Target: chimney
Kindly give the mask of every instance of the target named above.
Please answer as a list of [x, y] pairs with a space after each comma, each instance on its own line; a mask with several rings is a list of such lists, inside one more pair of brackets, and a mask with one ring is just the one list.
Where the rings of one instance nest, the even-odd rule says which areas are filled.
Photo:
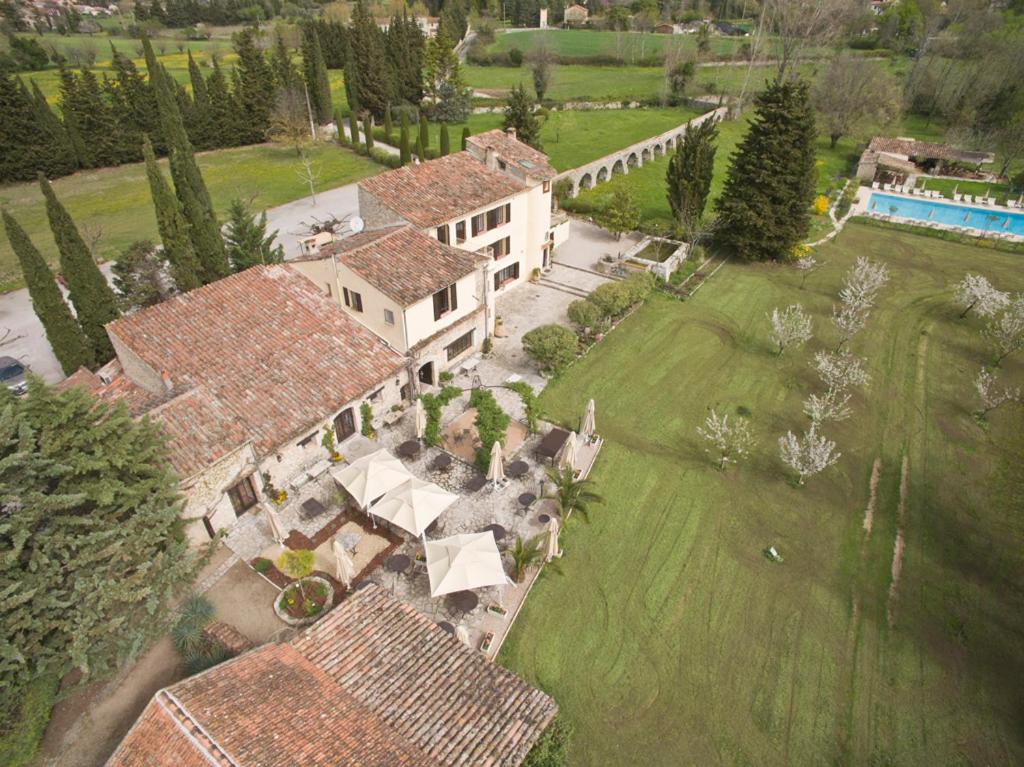
[[515, 140], [517, 137], [517, 132], [515, 127], [510, 127], [506, 129], [506, 134]]
[[485, 151], [485, 164], [488, 169], [493, 170], [497, 170], [497, 159], [495, 149], [489, 145]]
[[173, 384], [172, 380], [168, 371], [165, 370], [161, 372], [160, 377], [166, 391], [169, 392], [173, 390]]

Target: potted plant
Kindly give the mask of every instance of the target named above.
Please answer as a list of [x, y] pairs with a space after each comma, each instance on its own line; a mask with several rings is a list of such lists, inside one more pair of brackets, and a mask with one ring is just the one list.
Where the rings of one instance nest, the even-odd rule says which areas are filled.
[[274, 563], [283, 574], [296, 580], [280, 593], [274, 603], [275, 613], [286, 623], [292, 626], [302, 626], [313, 622], [327, 612], [333, 604], [333, 588], [327, 580], [312, 575], [314, 564], [314, 552], [309, 550], [296, 550], [286, 549]]
[[264, 472], [262, 475], [264, 491], [267, 496], [275, 505], [279, 506], [287, 500], [288, 496], [285, 490], [276, 488], [272, 482], [269, 472]]
[[513, 569], [512, 576], [515, 583], [521, 583], [527, 570], [542, 557], [541, 536], [535, 536], [524, 542], [521, 537], [517, 537], [514, 545], [510, 552], [512, 559]]
[[332, 426], [328, 426], [325, 430], [321, 442], [322, 446], [328, 451], [330, 460], [335, 463], [340, 462], [343, 457], [336, 451], [335, 436], [335, 431]]

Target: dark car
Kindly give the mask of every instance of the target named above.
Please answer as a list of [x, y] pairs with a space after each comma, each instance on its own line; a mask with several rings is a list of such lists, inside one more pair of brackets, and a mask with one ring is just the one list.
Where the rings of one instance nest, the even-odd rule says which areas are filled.
[[26, 378], [27, 370], [21, 362], [14, 358], [9, 356], [0, 356], [0, 382], [7, 387], [10, 391], [19, 396], [25, 393], [27, 389], [27, 383]]

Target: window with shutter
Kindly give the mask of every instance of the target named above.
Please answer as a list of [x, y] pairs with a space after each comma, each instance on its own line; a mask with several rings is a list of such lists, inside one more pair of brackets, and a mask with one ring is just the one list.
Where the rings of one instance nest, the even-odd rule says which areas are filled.
[[451, 311], [455, 311], [458, 307], [457, 292], [457, 286], [454, 282], [449, 288], [450, 294], [450, 305]]
[[436, 229], [437, 236], [437, 240], [444, 244], [449, 244], [449, 229], [447, 224], [440, 226]]
[[434, 320], [438, 320], [446, 313], [450, 310], [449, 295], [449, 289], [446, 288], [433, 294], [433, 298]]
[[471, 227], [472, 235], [475, 236], [485, 231], [485, 214], [481, 213], [472, 217], [471, 222]]
[[466, 238], [466, 223], [464, 219], [463, 221], [456, 222], [455, 229], [456, 244], [461, 244], [465, 242]]
[[351, 305], [350, 294], [347, 288], [343, 288], [343, 294], [344, 304], [350, 307]]

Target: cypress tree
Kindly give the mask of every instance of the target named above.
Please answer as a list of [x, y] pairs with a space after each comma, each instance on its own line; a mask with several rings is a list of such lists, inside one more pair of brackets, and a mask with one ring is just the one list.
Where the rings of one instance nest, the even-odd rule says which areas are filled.
[[692, 236], [703, 215], [711, 184], [718, 132], [716, 119], [710, 118], [695, 126], [689, 125], [669, 162], [666, 178], [668, 201], [676, 221], [688, 237]]
[[57, 198], [46, 178], [39, 173], [39, 183], [45, 199], [48, 219], [60, 256], [61, 269], [81, 327], [89, 341], [97, 364], [104, 364], [115, 355], [103, 325], [120, 317], [114, 292], [103, 276], [69, 214]]
[[400, 124], [400, 160], [402, 165], [406, 165], [411, 161], [410, 142], [410, 129], [407, 111], [402, 110]]
[[73, 73], [62, 67], [60, 71], [60, 94], [61, 112], [66, 132], [78, 167], [83, 168], [93, 167], [93, 159], [91, 150], [86, 144], [79, 129], [75, 110], [67, 105], [74, 103], [77, 86], [77, 79]]
[[164, 133], [168, 143], [171, 173], [184, 216], [189, 225], [189, 233], [195, 254], [201, 265], [201, 278], [204, 284], [214, 281], [230, 273], [224, 244], [214, 212], [210, 196], [195, 159], [170, 82], [170, 78], [157, 63], [148, 39], [143, 38], [143, 44], [151, 79], [154, 84]]
[[131, 59], [119, 52], [112, 46], [112, 63], [116, 85], [113, 92], [115, 113], [130, 135], [128, 139], [134, 143], [134, 151], [138, 151], [142, 135], [148, 133], [158, 151], [166, 151], [166, 146], [160, 131], [160, 122], [153, 86], [147, 83]]
[[210, 130], [210, 139], [212, 148], [221, 148], [239, 145], [240, 131], [238, 125], [239, 114], [236, 100], [216, 59], [214, 59], [212, 72], [206, 82]]
[[385, 108], [384, 117], [384, 128], [386, 139], [389, 144], [393, 142], [392, 135], [393, 137], [393, 127], [391, 111], [391, 107], [389, 103]]
[[20, 265], [27, 286], [34, 310], [44, 328], [45, 333], [65, 375], [69, 375], [79, 368], [92, 366], [94, 362], [93, 350], [87, 338], [65, 302], [51, 270], [20, 224], [4, 208], [2, 215], [7, 237]]
[[270, 126], [270, 114], [274, 101], [274, 78], [262, 52], [257, 46], [254, 31], [247, 28], [235, 34], [234, 41], [234, 49], [238, 57], [234, 72], [237, 76], [237, 85], [235, 93], [242, 120], [241, 124], [248, 143], [257, 143], [265, 140]]
[[340, 144], [345, 145], [349, 143], [345, 133], [344, 122], [344, 117], [339, 107], [334, 110], [334, 123], [337, 139]]
[[32, 79], [32, 94], [41, 140], [45, 147], [45, 154], [36, 170], [41, 170], [49, 177], [55, 177], [73, 173], [78, 165], [68, 133], [58, 117], [51, 108], [36, 82]]
[[373, 123], [372, 116], [368, 113], [366, 113], [363, 122], [365, 144], [368, 152], [373, 149], [374, 145], [373, 130]]
[[392, 69], [386, 55], [383, 34], [363, 0], [357, 0], [352, 15], [352, 23], [348, 34], [349, 46], [349, 56], [346, 62], [346, 73], [351, 60], [356, 76], [352, 89], [356, 96], [360, 107], [369, 110], [376, 118], [381, 118], [387, 104], [392, 101], [393, 82]]
[[86, 67], [77, 77], [66, 70], [61, 72], [61, 111], [66, 116], [71, 115], [80, 141], [86, 167], [103, 167], [120, 164], [122, 157], [124, 134], [117, 122], [108, 102], [103, 96], [98, 82], [93, 72]]
[[316, 28], [310, 24], [306, 24], [303, 29], [302, 57], [305, 80], [314, 117], [317, 123], [322, 125], [330, 121], [333, 108], [328, 74]]
[[417, 104], [423, 99], [423, 80], [422, 71], [425, 40], [422, 32], [414, 17], [410, 18], [404, 10], [401, 17], [396, 14], [391, 20], [387, 34], [387, 51], [394, 75], [394, 93], [398, 100]]
[[467, 147], [468, 140], [471, 134], [468, 126], [464, 126], [461, 137], [461, 147], [462, 151], [466, 151]]
[[450, 142], [447, 123], [441, 123], [439, 143], [439, 151], [441, 157], [450, 154]]
[[189, 236], [188, 225], [183, 216], [179, 202], [170, 188], [158, 166], [152, 146], [147, 135], [144, 139], [143, 148], [147, 177], [155, 210], [158, 228], [163, 246], [163, 254], [170, 266], [172, 276], [178, 289], [184, 292], [191, 290], [202, 284], [199, 276], [200, 266]]
[[815, 127], [806, 82], [774, 82], [755, 99], [756, 112], [749, 129], [733, 157], [722, 194], [715, 204], [719, 214], [715, 237], [717, 244], [730, 253], [751, 260], [785, 260], [791, 257], [794, 249], [809, 232], [810, 209], [815, 189]]
[[188, 129], [190, 138], [195, 145], [202, 149], [210, 149], [216, 146], [213, 137], [213, 127], [210, 117], [210, 101], [206, 82], [189, 49], [188, 56], [188, 66], [190, 82], [192, 89], [192, 106], [188, 123]]
[[291, 55], [285, 43], [282, 33], [279, 29], [276, 34], [275, 45], [269, 62], [274, 78], [275, 84], [279, 90], [285, 90], [293, 87], [299, 79], [299, 74], [292, 60]]
[[358, 116], [354, 110], [349, 115], [349, 126], [351, 137], [351, 142], [353, 146], [357, 148], [360, 144], [359, 133]]
[[354, 57], [349, 52], [346, 58], [343, 75], [346, 98], [350, 111], [359, 111], [359, 74]]
[[12, 76], [0, 72], [0, 123], [0, 181], [16, 181], [29, 180], [34, 177], [45, 154], [45, 145], [39, 134], [39, 121], [33, 101], [23, 83]]
[[421, 162], [426, 160], [425, 152], [429, 145], [429, 128], [425, 117], [421, 111], [418, 115], [418, 132], [417, 153]]

